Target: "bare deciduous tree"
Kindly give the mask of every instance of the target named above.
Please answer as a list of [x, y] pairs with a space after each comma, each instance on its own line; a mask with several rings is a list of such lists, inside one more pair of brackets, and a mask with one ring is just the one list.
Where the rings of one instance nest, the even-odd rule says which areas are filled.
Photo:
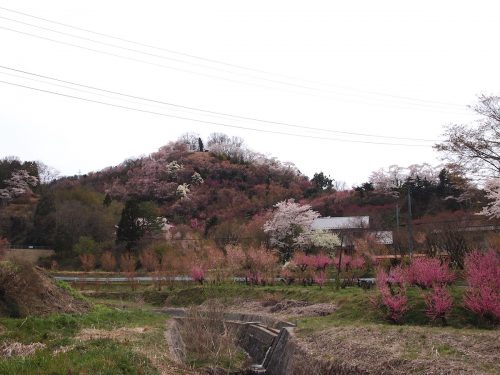
[[488, 96], [480, 95], [477, 105], [472, 109], [481, 116], [475, 125], [464, 125], [462, 124], [449, 126], [444, 134], [447, 140], [434, 146], [437, 150], [443, 152], [445, 160], [453, 164], [459, 165], [466, 171], [476, 175], [487, 177], [500, 177], [500, 97], [496, 96]]

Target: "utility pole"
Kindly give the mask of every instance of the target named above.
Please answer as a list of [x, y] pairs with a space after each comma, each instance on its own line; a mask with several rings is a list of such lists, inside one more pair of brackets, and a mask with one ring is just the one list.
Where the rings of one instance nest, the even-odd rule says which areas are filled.
[[400, 204], [396, 203], [396, 230], [399, 235], [400, 220], [399, 217], [399, 205]]
[[413, 250], [413, 237], [412, 216], [411, 195], [411, 187], [408, 183], [408, 190], [407, 194], [408, 200], [408, 216], [407, 221], [408, 221], [407, 225], [408, 231], [408, 237], [409, 255], [410, 259], [412, 258]]

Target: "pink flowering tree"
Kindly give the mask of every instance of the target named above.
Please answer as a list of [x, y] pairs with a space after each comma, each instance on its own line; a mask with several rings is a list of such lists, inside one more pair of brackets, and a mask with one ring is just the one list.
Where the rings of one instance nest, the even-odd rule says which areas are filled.
[[319, 217], [319, 213], [313, 211], [309, 205], [303, 205], [296, 203], [292, 198], [278, 203], [274, 206], [276, 209], [272, 217], [264, 225], [263, 229], [270, 237], [270, 241], [271, 245], [279, 249], [282, 261], [288, 261], [292, 256], [295, 249], [303, 244], [304, 240], [308, 238], [308, 234], [311, 230], [310, 228], [313, 220]]
[[476, 250], [468, 254], [465, 258], [465, 270], [468, 287], [464, 297], [464, 306], [471, 311], [480, 316], [492, 320], [496, 320], [500, 319], [500, 259], [498, 251], [492, 249], [485, 253]]
[[263, 247], [256, 248], [252, 248], [248, 249], [246, 262], [247, 272], [247, 282], [252, 285], [272, 283], [279, 272], [278, 267], [278, 257], [274, 252], [270, 251]]
[[449, 268], [448, 263], [442, 263], [438, 258], [415, 258], [411, 263], [407, 271], [408, 284], [419, 286], [424, 289], [430, 288], [435, 284], [443, 285], [444, 284], [448, 284], [454, 281], [455, 277], [453, 273]]
[[203, 283], [205, 279], [205, 272], [203, 268], [201, 266], [197, 265], [193, 265], [190, 270], [190, 277], [196, 282], [203, 284]]
[[244, 268], [246, 264], [246, 255], [241, 246], [237, 245], [228, 245], [225, 247], [226, 257], [226, 265], [230, 274], [234, 277], [242, 276]]
[[447, 318], [452, 308], [453, 300], [446, 286], [442, 285], [435, 285], [425, 297], [426, 310], [426, 314], [432, 321], [440, 319], [444, 325], [446, 324]]
[[319, 253], [311, 257], [311, 266], [315, 268], [317, 270], [325, 271], [327, 267], [333, 264], [333, 259], [330, 258], [330, 257], [323, 253]]
[[379, 293], [379, 305], [385, 312], [388, 319], [396, 324], [401, 321], [408, 310], [409, 310], [406, 286], [406, 279], [403, 271], [400, 266], [392, 268], [387, 274], [383, 269], [379, 269], [376, 276], [376, 281]]
[[303, 251], [298, 251], [294, 253], [291, 263], [296, 267], [292, 268], [295, 269], [296, 276], [302, 280], [303, 285], [311, 284], [313, 275], [314, 260], [314, 256], [306, 255]]
[[324, 270], [320, 270], [315, 272], [313, 278], [314, 282], [322, 288], [326, 282], [327, 280], [327, 274]]

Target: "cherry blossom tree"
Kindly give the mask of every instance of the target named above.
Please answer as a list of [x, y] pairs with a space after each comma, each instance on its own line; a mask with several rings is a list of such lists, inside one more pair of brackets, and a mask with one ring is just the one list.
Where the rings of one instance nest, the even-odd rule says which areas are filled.
[[264, 231], [270, 235], [270, 239], [271, 245], [277, 247], [280, 251], [282, 260], [286, 261], [290, 259], [295, 248], [299, 247], [303, 242], [306, 235], [311, 233], [311, 225], [314, 219], [320, 216], [318, 212], [313, 211], [309, 205], [303, 205], [296, 203], [292, 198], [278, 203], [274, 206], [276, 209], [271, 219], [264, 224]]
[[37, 185], [39, 181], [37, 177], [31, 175], [25, 170], [18, 170], [13, 172], [10, 178], [4, 181], [6, 188], [0, 190], [0, 200], [5, 201], [9, 201], [20, 196], [28, 193], [32, 193], [31, 188]]
[[488, 181], [485, 186], [486, 196], [490, 201], [487, 206], [483, 208], [481, 214], [488, 216], [491, 218], [500, 218], [500, 178], [496, 178]]

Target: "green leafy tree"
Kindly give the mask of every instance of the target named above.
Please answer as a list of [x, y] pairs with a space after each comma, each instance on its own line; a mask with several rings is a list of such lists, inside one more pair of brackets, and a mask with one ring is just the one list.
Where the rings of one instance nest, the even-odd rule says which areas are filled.
[[120, 221], [118, 225], [116, 243], [125, 243], [128, 250], [135, 246], [139, 240], [143, 238], [144, 234], [149, 231], [153, 231], [159, 229], [160, 225], [160, 221], [156, 214], [156, 210], [151, 202], [140, 202], [136, 199], [132, 199], [127, 201], [123, 210]]
[[85, 254], [92, 254], [96, 252], [98, 246], [97, 245], [93, 238], [86, 236], [80, 236], [78, 242], [73, 246], [73, 250], [75, 253], [80, 255]]

